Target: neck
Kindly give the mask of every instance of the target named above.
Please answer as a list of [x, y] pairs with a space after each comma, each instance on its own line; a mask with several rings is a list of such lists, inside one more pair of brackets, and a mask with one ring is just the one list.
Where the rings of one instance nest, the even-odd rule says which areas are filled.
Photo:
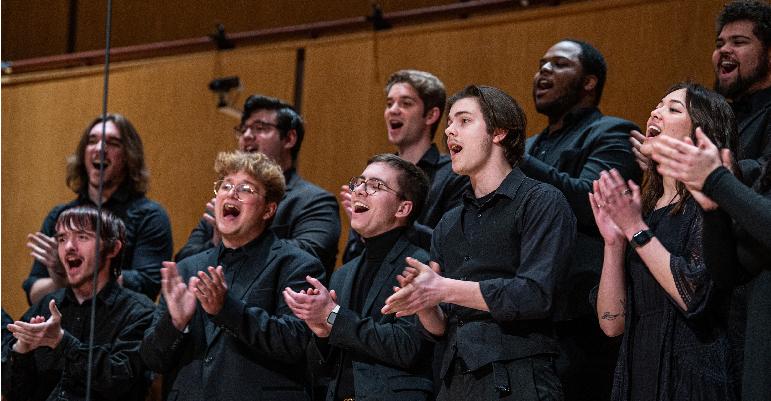
[[[102, 194], [101, 203], [106, 202], [117, 190], [120, 184], [116, 185], [104, 185], [102, 190]], [[88, 195], [92, 202], [99, 203], [99, 190], [98, 186], [88, 185]]]
[[505, 158], [501, 157], [499, 158], [495, 158], [495, 161], [491, 163], [483, 169], [476, 173], [469, 175], [469, 178], [476, 198], [482, 197], [496, 190], [501, 184], [506, 177], [513, 169], [512, 167]]
[[259, 232], [255, 235], [243, 236], [239, 235], [237, 236], [230, 236], [222, 235], [222, 242], [225, 247], [232, 249], [236, 249], [241, 247], [247, 244], [260, 236], [264, 232], [263, 228], [260, 228]]
[[564, 126], [564, 121], [566, 116], [571, 113], [577, 110], [585, 108], [594, 107], [594, 102], [592, 98], [588, 97], [584, 97], [580, 101], [561, 113], [557, 113], [548, 116], [549, 123], [548, 128], [548, 132], [551, 133], [556, 131], [560, 129]]
[[677, 200], [676, 198], [677, 196], [676, 180], [665, 176], [663, 179], [663, 193], [659, 199], [657, 203], [657, 207], [663, 207]]
[[78, 287], [72, 287], [72, 290], [79, 304], [81, 304], [87, 300], [92, 298], [94, 295], [99, 293], [106, 285], [110, 279], [109, 275], [110, 269], [108, 265], [107, 267], [102, 268], [98, 274], [97, 281], [97, 288], [94, 293], [91, 278], [90, 276], [88, 280]]
[[771, 87], [771, 74], [766, 76], [763, 80], [757, 82], [752, 85], [744, 92], [736, 96], [736, 98], [732, 101], [738, 101], [751, 95], [757, 92]]
[[429, 135], [427, 134], [420, 137], [422, 138], [419, 142], [404, 146], [398, 148], [398, 152], [400, 157], [414, 164], [417, 164], [423, 156], [430, 148], [432, 143]]

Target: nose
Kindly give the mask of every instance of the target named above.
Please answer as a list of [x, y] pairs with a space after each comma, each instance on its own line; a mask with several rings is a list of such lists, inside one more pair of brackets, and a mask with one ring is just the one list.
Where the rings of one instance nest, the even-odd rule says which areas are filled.
[[397, 102], [395, 102], [389, 106], [388, 104], [386, 107], [386, 112], [390, 114], [398, 114], [400, 111], [399, 107]]
[[553, 66], [551, 62], [547, 61], [542, 64], [539, 69], [539, 73], [548, 72], [552, 72], [553, 70]]
[[242, 137], [247, 138], [254, 138], [255, 136], [255, 134], [250, 126], [244, 132], [242, 135]]
[[444, 132], [448, 137], [451, 135], [455, 136], [454, 124], [449, 124], [451, 125], [448, 125]]
[[650, 116], [653, 119], [657, 119], [657, 120], [661, 118], [660, 111], [659, 113], [660, 107], [656, 107], [651, 111]]
[[72, 236], [66, 236], [63, 243], [64, 250], [67, 251], [76, 250], [76, 244]]

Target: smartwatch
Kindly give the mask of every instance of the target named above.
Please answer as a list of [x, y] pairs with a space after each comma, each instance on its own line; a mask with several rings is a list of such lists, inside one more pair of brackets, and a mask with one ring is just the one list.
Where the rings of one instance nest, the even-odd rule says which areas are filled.
[[631, 239], [630, 242], [633, 248], [639, 248], [647, 244], [654, 237], [654, 233], [649, 229], [641, 230], [634, 234]]
[[333, 325], [336, 319], [338, 313], [340, 309], [340, 305], [338, 303], [329, 314], [326, 320], [327, 324]]

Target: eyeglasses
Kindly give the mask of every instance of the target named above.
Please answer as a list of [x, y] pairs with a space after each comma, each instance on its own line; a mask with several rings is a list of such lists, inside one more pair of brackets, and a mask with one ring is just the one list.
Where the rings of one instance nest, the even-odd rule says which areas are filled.
[[237, 136], [241, 136], [246, 133], [247, 130], [251, 130], [255, 134], [261, 134], [270, 132], [272, 128], [276, 128], [279, 126], [276, 124], [258, 120], [248, 125], [244, 125], [244, 124], [234, 127], [234, 132]]
[[359, 186], [364, 185], [364, 190], [368, 195], [372, 195], [376, 194], [379, 190], [383, 190], [395, 194], [398, 198], [403, 198], [401, 193], [389, 187], [382, 181], [378, 179], [374, 178], [367, 179], [362, 176], [358, 176], [350, 179], [348, 186], [351, 192], [355, 191]]
[[214, 181], [214, 196], [223, 193], [229, 194], [233, 190], [235, 190], [235, 196], [238, 201], [243, 202], [249, 202], [255, 200], [258, 196], [262, 196], [253, 186], [252, 184], [246, 183], [236, 184], [222, 180]]

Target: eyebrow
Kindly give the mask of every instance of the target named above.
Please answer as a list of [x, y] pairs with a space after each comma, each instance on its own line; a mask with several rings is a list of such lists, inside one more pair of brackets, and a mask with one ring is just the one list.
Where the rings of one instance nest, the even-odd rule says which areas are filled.
[[473, 114], [469, 111], [461, 110], [451, 115], [451, 117], [456, 117], [460, 115], [467, 114], [467, 115], [471, 115]]
[[670, 102], [673, 103], [677, 103], [684, 107], [685, 107], [685, 104], [684, 103], [680, 101], [675, 99], [671, 99]]

